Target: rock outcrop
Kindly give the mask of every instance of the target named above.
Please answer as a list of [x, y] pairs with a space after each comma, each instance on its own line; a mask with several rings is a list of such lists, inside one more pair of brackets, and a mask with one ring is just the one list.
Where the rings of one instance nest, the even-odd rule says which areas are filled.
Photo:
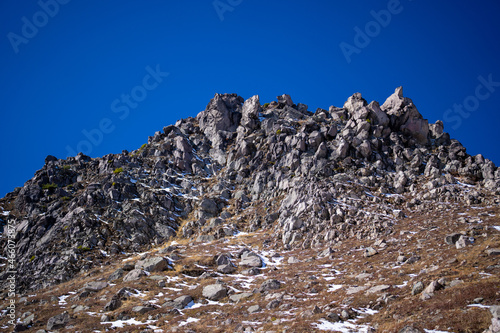
[[[428, 212], [440, 202], [456, 202], [468, 206], [480, 203], [496, 204], [500, 190], [500, 169], [482, 155], [470, 156], [460, 142], [449, 137], [440, 121], [429, 125], [411, 100], [404, 95], [400, 86], [381, 106], [375, 101], [368, 103], [359, 92], [349, 97], [343, 108], [332, 107], [311, 112], [304, 103], [295, 104], [289, 95], [280, 95], [276, 101], [261, 106], [258, 95], [245, 100], [236, 94], [217, 94], [197, 117], [180, 120], [149, 137], [148, 142], [135, 151], [92, 158], [82, 154], [62, 160], [48, 155], [44, 166], [24, 185], [0, 200], [0, 222], [4, 230], [1, 241], [2, 256], [7, 257], [7, 235], [13, 233], [17, 248], [18, 287], [20, 291], [35, 290], [71, 279], [77, 272], [86, 271], [102, 263], [105, 258], [127, 252], [139, 252], [177, 237], [188, 238], [201, 243], [232, 236], [242, 231], [274, 230], [275, 241], [285, 248], [324, 248], [351, 238], [375, 240], [391, 233], [398, 220], [405, 218], [405, 210]], [[169, 269], [168, 258], [146, 258], [128, 270], [117, 271], [114, 278], [132, 282], [144, 275]], [[238, 258], [241, 265], [257, 270], [266, 264], [248, 250]], [[234, 269], [229, 261], [220, 265], [222, 274], [230, 274]], [[244, 215], [247, 207], [262, 207], [260, 214]], [[234, 221], [233, 214], [243, 214], [245, 223]], [[377, 254], [375, 247], [367, 252], [367, 257]], [[454, 244], [459, 240], [454, 236], [445, 242]]]

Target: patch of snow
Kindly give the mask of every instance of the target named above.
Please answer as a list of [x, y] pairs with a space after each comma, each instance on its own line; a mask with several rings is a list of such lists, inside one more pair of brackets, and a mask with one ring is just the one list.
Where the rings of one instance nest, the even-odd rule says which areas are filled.
[[425, 329], [423, 330], [427, 333], [450, 333], [452, 332], [437, 330], [433, 330]]
[[493, 226], [493, 228], [499, 231], [500, 231], [500, 226]]
[[3, 211], [2, 214], [4, 216], [8, 216], [10, 212], [11, 211]]
[[256, 325], [261, 325], [262, 323], [263, 322], [253, 321], [242, 321], [241, 323], [244, 325], [251, 325], [249, 326]]
[[94, 214], [97, 218], [98, 220], [106, 224], [108, 224], [110, 223], [106, 221], [102, 219], [101, 220], [101, 215], [95, 214]]
[[196, 322], [200, 320], [196, 318], [188, 317], [186, 321], [182, 321], [179, 325], [180, 326], [184, 326], [192, 322]]
[[383, 193], [381, 194], [387, 197], [404, 197], [400, 194], [393, 194], [387, 193]]
[[177, 276], [172, 276], [174, 277], [168, 276], [164, 276], [167, 281], [167, 283], [168, 283], [179, 280], [180, 278]]
[[331, 292], [333, 292], [337, 290], [342, 288], [344, 286], [342, 285], [337, 285], [333, 284], [335, 285], [330, 285], [328, 290], [326, 291]]
[[148, 320], [145, 322], [140, 322], [133, 318], [126, 320], [119, 320], [107, 322], [101, 322], [102, 325], [109, 324], [111, 324], [111, 328], [115, 327], [119, 328], [123, 328], [126, 325], [139, 325], [150, 324], [156, 322], [156, 320]]
[[230, 303], [223, 303], [215, 301], [213, 301], [206, 299], [207, 303], [206, 304], [196, 303], [193, 302], [189, 303], [187, 307], [186, 308], [194, 309], [199, 308], [205, 306], [217, 305], [218, 306], [230, 305]]
[[237, 293], [243, 292], [242, 291], [238, 289], [228, 285], [228, 287]]
[[355, 311], [361, 314], [366, 315], [373, 315], [379, 312], [376, 310], [371, 309], [367, 308], [360, 308], [358, 309], [352, 309]]
[[349, 321], [332, 323], [324, 319], [320, 319], [320, 323], [314, 323], [311, 325], [316, 326], [317, 329], [327, 331], [339, 331], [343, 333], [351, 333], [358, 332], [360, 333], [369, 331], [370, 327], [366, 325], [357, 325]]
[[471, 304], [467, 306], [470, 307], [475, 307], [489, 309], [490, 307], [489, 305], [477, 304]]
[[147, 296], [147, 294], [136, 289], [134, 289], [135, 294], [131, 294], [131, 296], [142, 298], [143, 298]]
[[57, 298], [59, 298], [59, 303], [57, 304], [61, 305], [65, 305], [67, 304], [66, 299], [67, 298], [71, 295], [63, 295]]
[[399, 285], [394, 285], [399, 288], [404, 288], [406, 285], [407, 287], [408, 281], [404, 281], [403, 284]]

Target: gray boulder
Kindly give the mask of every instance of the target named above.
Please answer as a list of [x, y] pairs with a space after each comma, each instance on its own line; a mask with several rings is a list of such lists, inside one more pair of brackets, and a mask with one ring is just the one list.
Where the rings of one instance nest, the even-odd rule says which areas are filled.
[[123, 277], [124, 271], [122, 268], [120, 268], [115, 271], [108, 277], [108, 281], [112, 282], [113, 281]]
[[245, 252], [241, 257], [240, 266], [253, 267], [258, 267], [256, 268], [262, 267], [262, 260], [258, 255], [253, 252], [248, 251], [250, 252]]
[[415, 283], [412, 288], [412, 295], [416, 295], [420, 293], [424, 290], [424, 284], [420, 281], [419, 281]]
[[204, 111], [197, 115], [199, 123], [200, 128], [209, 138], [219, 131], [234, 132], [239, 124], [241, 117], [241, 105], [244, 101], [243, 98], [234, 94], [215, 94], [214, 98], [209, 103]]
[[261, 293], [267, 291], [271, 290], [275, 290], [280, 289], [281, 285], [281, 284], [278, 280], [272, 279], [270, 279], [263, 282], [260, 287], [259, 290]]
[[108, 285], [108, 283], [103, 281], [95, 281], [91, 282], [87, 282], [84, 286], [84, 289], [87, 291], [92, 292], [96, 292], [101, 290], [107, 287]]
[[496, 248], [492, 249], [488, 249], [485, 251], [488, 256], [496, 256], [500, 255], [500, 250], [499, 248]]
[[374, 101], [367, 106], [367, 108], [369, 111], [370, 115], [370, 119], [372, 119], [372, 123], [376, 125], [386, 126], [389, 124], [390, 120], [386, 113], [380, 109], [380, 106], [378, 102]]
[[456, 248], [459, 249], [465, 248], [467, 245], [471, 245], [472, 243], [469, 238], [463, 235], [462, 234], [455, 244]]
[[236, 268], [231, 264], [223, 264], [225, 265], [220, 265], [217, 267], [217, 271], [220, 273], [225, 274], [230, 274], [235, 272], [236, 270]]
[[352, 115], [353, 115], [360, 109], [367, 105], [366, 99], [362, 98], [362, 94], [358, 92], [349, 97], [347, 101], [344, 104], [344, 109], [345, 109]]
[[254, 294], [250, 293], [240, 293], [238, 294], [234, 294], [230, 296], [229, 297], [230, 301], [237, 303], [238, 302], [241, 300], [251, 297]]
[[228, 289], [224, 286], [220, 284], [213, 284], [204, 287], [202, 293], [203, 297], [207, 298], [214, 301], [217, 301], [227, 296], [227, 293]]
[[105, 305], [104, 310], [104, 311], [108, 312], [109, 311], [113, 311], [119, 308], [122, 304], [121, 300], [119, 298], [115, 297], [114, 297]]
[[220, 255], [216, 255], [214, 259], [216, 267], [217, 266], [223, 265], [227, 264], [230, 264], [231, 262], [231, 256], [227, 254], [218, 254]]
[[48, 320], [47, 325], [47, 330], [51, 330], [63, 328], [68, 324], [70, 319], [69, 315], [67, 311], [52, 317]]
[[428, 139], [429, 129], [428, 121], [422, 117], [410, 98], [403, 97], [403, 87], [398, 87], [395, 91], [384, 103], [381, 107], [381, 110], [386, 112], [390, 117], [392, 130], [400, 130], [405, 134], [412, 135], [420, 144], [426, 144]]
[[162, 257], [154, 257], [138, 261], [135, 266], [135, 269], [143, 269], [144, 271], [151, 272], [158, 272], [166, 270], [168, 267], [168, 261]]
[[248, 309], [248, 311], [251, 315], [251, 313], [255, 313], [261, 311], [261, 307], [258, 305], [252, 305], [254, 306], [250, 306]]
[[187, 305], [193, 301], [193, 298], [189, 295], [184, 295], [177, 298], [173, 301], [173, 307], [180, 310], [185, 308]]
[[257, 127], [258, 121], [259, 112], [261, 111], [261, 108], [258, 94], [248, 99], [244, 102], [242, 110], [242, 114], [241, 125], [245, 127], [250, 129], [254, 129]]
[[370, 257], [375, 255], [378, 254], [378, 251], [372, 247], [369, 247], [365, 249], [364, 256], [366, 257]]
[[450, 245], [455, 245], [455, 244], [459, 239], [462, 235], [463, 234], [457, 233], [452, 233], [454, 234], [450, 234], [445, 237], [445, 242]]
[[496, 305], [492, 305], [489, 310], [492, 315], [492, 319], [491, 320], [492, 322], [489, 328], [484, 332], [487, 333], [500, 333], [500, 306]]
[[212, 215], [215, 215], [219, 213], [219, 209], [218, 209], [217, 205], [214, 200], [208, 198], [204, 198], [200, 203], [200, 209], [203, 211]]
[[151, 311], [155, 309], [155, 307], [151, 306], [136, 306], [132, 308], [132, 312], [143, 314], [147, 312]]
[[123, 282], [126, 282], [138, 280], [141, 279], [139, 278], [146, 275], [142, 269], [134, 269], [128, 273], [123, 279]]
[[280, 96], [277, 96], [278, 103], [285, 104], [287, 106], [293, 106], [293, 102], [291, 98], [288, 94], [284, 94]]

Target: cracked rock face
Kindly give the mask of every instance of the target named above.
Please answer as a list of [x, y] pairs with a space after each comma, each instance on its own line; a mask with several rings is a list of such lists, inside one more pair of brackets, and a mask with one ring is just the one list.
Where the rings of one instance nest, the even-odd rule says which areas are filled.
[[[2, 256], [6, 257], [7, 223], [12, 223], [18, 252], [19, 291], [34, 290], [65, 281], [102, 263], [106, 258], [123, 253], [140, 252], [178, 237], [204, 243], [259, 229], [273, 230], [274, 240], [286, 248], [324, 248], [349, 239], [377, 239], [392, 232], [394, 224], [405, 217], [405, 208], [425, 212], [436, 202], [454, 200], [468, 206], [481, 203], [494, 203], [495, 195], [500, 194], [500, 170], [483, 155], [470, 156], [459, 142], [450, 138], [441, 121], [429, 125], [400, 87], [381, 106], [376, 100], [369, 103], [358, 93], [353, 94], [341, 108], [333, 106], [312, 112], [302, 103], [295, 104], [289, 95], [279, 96], [276, 101], [262, 105], [257, 95], [246, 100], [235, 94], [216, 94], [203, 111], [196, 116], [180, 120], [149, 137], [147, 143], [137, 150], [93, 158], [81, 154], [64, 160], [48, 155], [43, 167], [24, 185], [0, 200], [0, 222], [4, 229], [1, 240]], [[113, 279], [125, 281], [137, 280], [146, 273], [166, 271], [170, 265], [166, 257], [144, 259], [138, 266], [115, 272]], [[266, 264], [257, 256], [245, 251], [237, 260], [254, 272]], [[244, 212], [249, 207], [261, 207], [261, 212], [238, 220], [233, 217]], [[229, 274], [234, 269], [230, 262], [220, 263], [222, 273]], [[464, 239], [460, 247], [468, 246]]]

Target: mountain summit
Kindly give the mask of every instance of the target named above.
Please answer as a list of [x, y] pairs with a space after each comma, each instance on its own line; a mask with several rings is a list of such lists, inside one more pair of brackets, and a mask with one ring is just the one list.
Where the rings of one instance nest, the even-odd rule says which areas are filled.
[[[356, 330], [398, 332], [420, 332], [424, 328], [466, 327], [477, 333], [491, 325], [490, 332], [497, 332], [500, 273], [498, 259], [500, 243], [500, 169], [481, 155], [469, 156], [462, 144], [445, 133], [441, 120], [430, 125], [400, 86], [382, 105], [375, 101], [368, 103], [359, 92], [350, 96], [343, 106], [310, 111], [304, 103], [295, 104], [289, 95], [278, 96], [276, 101], [261, 105], [258, 95], [245, 100], [236, 94], [217, 94], [195, 118], [182, 119], [149, 137], [148, 142], [135, 151], [92, 158], [81, 154], [64, 160], [48, 155], [44, 166], [24, 185], [0, 199], [0, 221], [4, 231], [0, 242], [6, 263], [2, 278], [6, 301], [9, 281], [9, 240], [15, 240], [16, 252], [15, 264], [17, 293], [22, 296], [18, 308], [26, 308], [15, 329], [62, 328], [80, 330], [139, 325], [146, 331], [202, 331], [214, 323], [207, 311], [214, 308], [218, 324], [207, 331], [259, 330], [275, 331]], [[442, 300], [454, 300], [455, 304], [439, 305]], [[491, 314], [480, 306], [491, 306]]]

